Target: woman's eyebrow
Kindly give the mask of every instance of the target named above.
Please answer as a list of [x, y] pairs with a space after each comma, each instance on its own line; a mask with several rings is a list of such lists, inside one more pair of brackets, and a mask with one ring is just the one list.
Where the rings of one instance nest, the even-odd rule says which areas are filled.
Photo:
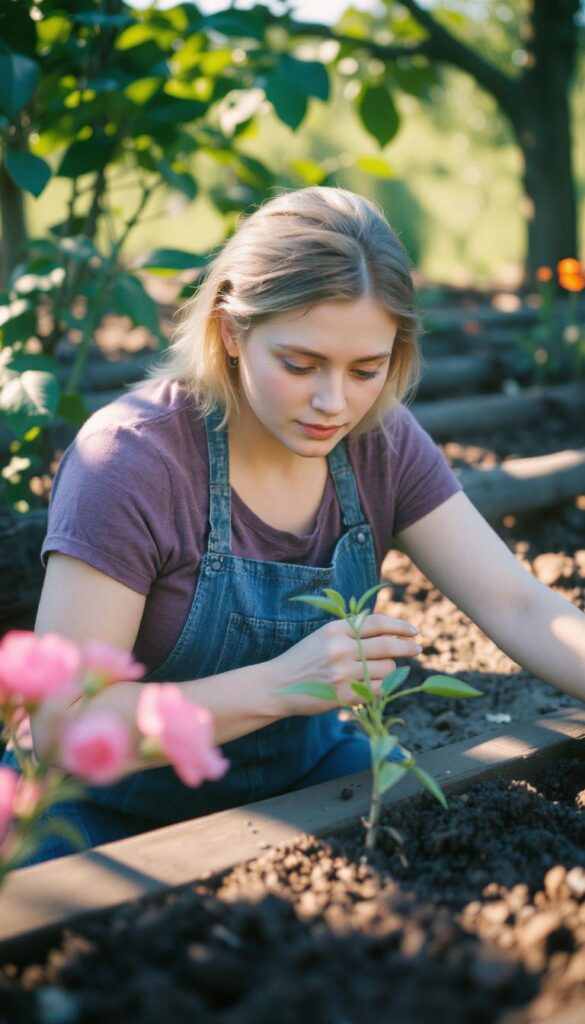
[[[326, 362], [328, 361], [327, 357], [308, 349], [296, 346], [284, 344], [275, 344], [275, 348], [289, 351], [308, 356], [319, 361]], [[379, 353], [364, 357], [354, 360], [355, 363], [369, 362], [385, 358], [391, 358], [392, 351], [384, 351]]]

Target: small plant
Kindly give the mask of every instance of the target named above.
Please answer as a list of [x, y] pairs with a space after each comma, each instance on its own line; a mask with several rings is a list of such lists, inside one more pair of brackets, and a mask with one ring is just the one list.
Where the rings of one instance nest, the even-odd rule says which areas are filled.
[[[56, 815], [47, 821], [46, 812], [58, 802], [83, 799], [86, 785], [105, 786], [143, 768], [169, 762], [186, 786], [197, 786], [206, 779], [219, 779], [230, 765], [213, 743], [213, 720], [209, 711], [184, 697], [179, 687], [168, 683], [144, 685], [135, 716], [137, 739], [128, 725], [112, 710], [87, 707], [102, 690], [119, 682], [140, 679], [146, 669], [125, 652], [94, 642], [80, 647], [57, 634], [36, 635], [27, 631], [10, 631], [0, 643], [0, 742], [9, 743], [18, 763], [19, 772], [7, 765], [0, 765], [0, 886], [7, 873], [29, 858], [47, 835], [55, 834], [65, 837], [74, 848], [84, 848], [84, 841], [73, 826]], [[81, 704], [77, 715], [60, 732], [50, 748], [37, 758], [31, 742], [29, 715], [50, 715], [55, 698]]]
[[[539, 322], [518, 339], [518, 344], [524, 351], [537, 380], [542, 383], [570, 378], [581, 379], [585, 376], [585, 332], [579, 321], [578, 299], [579, 293], [585, 290], [585, 273], [582, 263], [574, 258], [564, 258], [556, 264], [556, 274], [552, 267], [543, 265], [536, 269], [535, 278], [540, 298], [540, 311]], [[557, 309], [557, 297], [566, 294], [566, 310], [564, 315]]]
[[425, 693], [454, 698], [466, 698], [482, 696], [482, 692], [461, 681], [445, 675], [431, 675], [419, 686], [399, 690], [411, 671], [409, 667], [397, 668], [383, 679], [379, 693], [374, 693], [361, 640], [361, 628], [372, 610], [365, 605], [376, 592], [388, 584], [382, 583], [366, 591], [359, 600], [351, 596], [348, 608], [342, 595], [333, 589], [325, 589], [322, 596], [305, 595], [292, 598], [318, 608], [348, 623], [356, 640], [364, 672], [364, 681], [350, 680], [351, 689], [361, 701], [356, 705], [348, 705], [339, 699], [335, 689], [327, 683], [316, 680], [308, 680], [282, 688], [278, 692], [303, 694], [337, 704], [351, 715], [368, 737], [370, 742], [372, 768], [372, 792], [369, 817], [364, 823], [366, 830], [365, 848], [368, 854], [374, 850], [377, 841], [382, 794], [398, 783], [408, 770], [413, 772], [426, 789], [446, 808], [447, 800], [438, 783], [417, 764], [413, 754], [401, 745], [398, 738], [389, 730], [396, 724], [404, 724], [401, 718], [387, 716], [387, 707], [394, 701], [412, 693]]

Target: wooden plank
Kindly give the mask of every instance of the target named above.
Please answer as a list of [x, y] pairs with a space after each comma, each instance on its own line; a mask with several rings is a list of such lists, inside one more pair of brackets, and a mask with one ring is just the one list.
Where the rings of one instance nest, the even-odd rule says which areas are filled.
[[[0, 957], [5, 961], [30, 956], [33, 949], [44, 944], [61, 929], [88, 914], [103, 911], [130, 900], [157, 893], [229, 870], [237, 864], [257, 857], [265, 848], [292, 841], [303, 832], [323, 836], [341, 832], [369, 811], [370, 772], [363, 772], [246, 806], [170, 826], [64, 858], [12, 872], [0, 893]], [[418, 763], [434, 776], [447, 793], [460, 791], [474, 782], [497, 774], [530, 778], [545, 763], [573, 749], [582, 751], [585, 734], [585, 709], [565, 709], [532, 722], [511, 726], [501, 735], [471, 738], [418, 756]], [[420, 793], [420, 783], [410, 774], [383, 797], [386, 806]], [[353, 791], [351, 800], [340, 797], [343, 789]]]
[[492, 429], [496, 423], [498, 429], [522, 425], [542, 418], [548, 414], [549, 409], [581, 409], [585, 407], [585, 386], [572, 383], [543, 387], [523, 388], [513, 395], [500, 394], [482, 395], [412, 403], [412, 411], [420, 423], [437, 441], [451, 439], [456, 435]]
[[505, 460], [501, 465], [490, 469], [465, 469], [459, 472], [458, 478], [466, 494], [476, 507], [487, 519], [496, 520], [508, 514], [514, 514], [549, 507], [569, 500], [579, 494], [585, 493], [585, 449], [556, 452], [548, 455], [529, 458]]

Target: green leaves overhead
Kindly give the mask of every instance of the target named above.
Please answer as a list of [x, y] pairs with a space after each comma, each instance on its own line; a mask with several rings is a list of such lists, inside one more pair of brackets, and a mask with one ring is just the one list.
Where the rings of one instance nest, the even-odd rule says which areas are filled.
[[36, 89], [39, 80], [40, 70], [38, 63], [26, 56], [16, 53], [0, 54], [0, 113], [11, 119], [30, 101]]
[[274, 106], [277, 116], [286, 124], [294, 130], [298, 128], [306, 115], [308, 103], [305, 93], [296, 88], [275, 70], [268, 76], [265, 88], [266, 96]]
[[41, 158], [27, 151], [12, 150], [8, 148], [5, 158], [5, 166], [8, 173], [15, 184], [25, 191], [37, 197], [42, 193], [51, 176], [51, 170], [48, 164]]
[[379, 84], [374, 86], [366, 86], [363, 90], [358, 103], [358, 111], [363, 124], [366, 129], [377, 141], [381, 147], [386, 145], [395, 135], [399, 127], [400, 119], [390, 92], [385, 84]]
[[[165, 160], [156, 161], [156, 167], [168, 185], [188, 196], [191, 200], [195, 199], [198, 189], [197, 183], [194, 177], [185, 169], [179, 169], [172, 166]], [[179, 165], [183, 168], [185, 165]]]
[[94, 172], [106, 165], [111, 159], [117, 142], [110, 139], [95, 136], [85, 140], [75, 140], [66, 151], [57, 171], [57, 176], [69, 178], [76, 178], [81, 175]]
[[300, 60], [285, 54], [280, 57], [274, 69], [268, 76], [265, 89], [267, 97], [272, 103], [280, 119], [294, 129], [298, 128], [307, 113], [308, 98], [315, 97], [325, 101], [329, 98], [329, 81], [327, 72], [324, 66], [318, 62]]
[[202, 255], [181, 250], [167, 249], [156, 249], [151, 251], [134, 262], [133, 266], [138, 269], [145, 269], [152, 273], [167, 274], [174, 274], [179, 271], [201, 268], [207, 264], [207, 257]]
[[249, 10], [237, 10], [233, 9], [219, 12], [205, 17], [201, 23], [201, 28], [214, 30], [216, 32], [229, 37], [238, 37], [252, 39], [261, 42], [264, 37], [264, 21], [258, 8]]

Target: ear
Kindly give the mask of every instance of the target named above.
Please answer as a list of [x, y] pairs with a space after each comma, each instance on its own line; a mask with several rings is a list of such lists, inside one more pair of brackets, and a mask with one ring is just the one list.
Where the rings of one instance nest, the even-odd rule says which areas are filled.
[[239, 356], [239, 336], [235, 325], [232, 319], [224, 309], [218, 308], [217, 315], [220, 332], [224, 346], [228, 355], [234, 357]]

